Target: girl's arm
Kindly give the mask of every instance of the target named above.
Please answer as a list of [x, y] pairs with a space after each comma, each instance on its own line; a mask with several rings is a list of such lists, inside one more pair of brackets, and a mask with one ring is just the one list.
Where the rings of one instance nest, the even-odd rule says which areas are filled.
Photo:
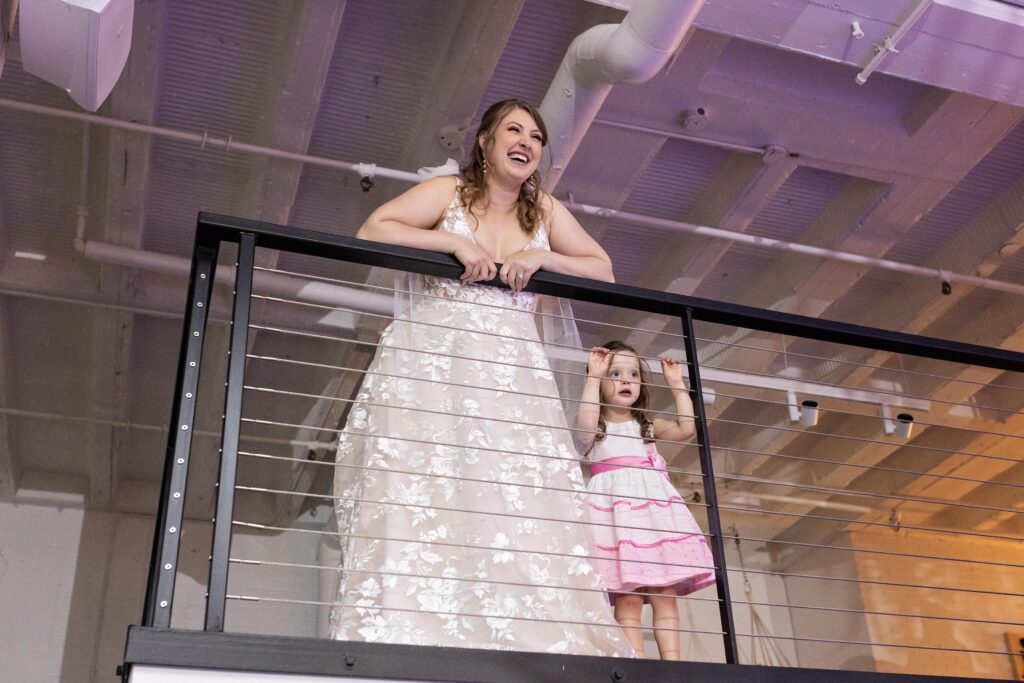
[[588, 374], [581, 397], [581, 401], [577, 413], [576, 428], [581, 431], [575, 432], [575, 437], [582, 450], [589, 449], [597, 432], [601, 410], [600, 401], [600, 384], [602, 379], [607, 373], [611, 358], [610, 352], [602, 347], [594, 347], [590, 352], [588, 359]]
[[682, 364], [678, 359], [670, 358], [662, 358], [661, 363], [666, 383], [672, 392], [677, 416], [675, 420], [669, 420], [660, 418], [653, 420], [653, 427], [655, 438], [676, 441], [684, 441], [690, 439], [695, 433], [695, 427], [693, 405], [688, 391], [683, 380]]
[[445, 253], [454, 255], [466, 268], [461, 280], [466, 282], [492, 279], [496, 273], [494, 262], [476, 243], [465, 237], [448, 232], [433, 229], [444, 214], [454, 194], [457, 183], [455, 176], [445, 176], [428, 180], [415, 186], [377, 208], [366, 220], [356, 233], [358, 238]]

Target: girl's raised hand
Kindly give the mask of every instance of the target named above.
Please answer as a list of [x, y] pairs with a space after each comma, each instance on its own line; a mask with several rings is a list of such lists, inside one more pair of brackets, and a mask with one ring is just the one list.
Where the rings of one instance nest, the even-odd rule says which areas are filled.
[[593, 347], [589, 353], [587, 366], [588, 376], [602, 378], [606, 377], [610, 366], [612, 355], [608, 349], [603, 347]]
[[491, 281], [497, 273], [497, 268], [493, 260], [480, 246], [470, 239], [457, 235], [458, 239], [452, 253], [458, 261], [466, 267], [460, 279], [461, 283], [471, 283], [481, 281]]
[[683, 377], [683, 366], [680, 360], [669, 357], [660, 359], [663, 374], [667, 386], [672, 389], [685, 389], [686, 387]]

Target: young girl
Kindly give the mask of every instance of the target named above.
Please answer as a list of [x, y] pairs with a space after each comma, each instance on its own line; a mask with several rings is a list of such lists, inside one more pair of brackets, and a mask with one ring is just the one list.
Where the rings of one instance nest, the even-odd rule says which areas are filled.
[[713, 559], [701, 530], [667, 477], [665, 461], [657, 451], [655, 440], [684, 441], [694, 436], [693, 406], [683, 380], [683, 367], [677, 359], [661, 359], [665, 382], [674, 396], [676, 419], [652, 419], [648, 416], [650, 369], [633, 348], [616, 340], [591, 350], [588, 361], [588, 373], [577, 421], [591, 465], [588, 503], [595, 545], [592, 553], [614, 605], [614, 614], [639, 657], [644, 657], [641, 611], [645, 600], [652, 605], [655, 637], [662, 660], [679, 660], [679, 616], [676, 597], [714, 584]]

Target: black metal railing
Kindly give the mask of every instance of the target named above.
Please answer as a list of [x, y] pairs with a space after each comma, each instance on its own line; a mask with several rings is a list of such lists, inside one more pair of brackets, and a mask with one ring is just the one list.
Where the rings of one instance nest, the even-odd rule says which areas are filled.
[[[216, 634], [224, 631], [245, 381], [254, 267], [258, 248], [457, 279], [462, 266], [446, 255], [223, 216], [199, 214], [167, 452], [142, 628], [130, 637], [128, 663], [164, 663], [193, 648], [199, 634], [179, 632], [164, 642], [154, 630], [170, 629], [185, 512], [185, 495], [196, 420], [200, 370], [219, 251], [223, 244], [237, 244], [237, 264], [232, 302], [232, 317], [205, 617], [204, 635], [232, 654], [228, 659], [247, 669], [273, 666], [264, 658], [239, 655], [261, 645], [254, 635], [232, 641]], [[749, 538], [728, 529], [721, 512], [750, 512], [746, 504], [720, 504], [719, 481], [748, 481], [756, 495], [786, 499], [767, 491], [773, 481], [744, 472], [715, 471], [723, 462], [715, 455], [716, 447], [743, 457], [744, 448], [714, 442], [715, 422], [743, 429], [743, 420], [708, 417], [702, 373], [719, 369], [702, 363], [697, 324], [715, 324], [820, 342], [1024, 374], [1024, 354], [816, 319], [543, 272], [533, 277], [528, 290], [637, 312], [674, 317], [681, 322], [690, 390], [694, 400], [702, 496], [717, 581], [717, 602], [726, 666], [741, 663], [738, 636], [755, 640], [764, 634], [739, 631], [732, 608], [738, 604], [750, 607], [768, 602], [734, 601], [729, 584], [729, 544], [750, 540], [775, 547], [831, 549], [828, 543], [769, 538]], [[276, 647], [309, 649], [309, 659], [294, 672], [353, 675], [356, 651], [360, 662], [375, 661], [375, 666], [358, 668], [366, 675], [432, 674], [416, 664], [436, 659], [447, 662], [447, 680], [476, 680], [477, 665], [425, 649], [348, 643], [303, 644], [271, 638], [263, 642], [269, 653]], [[660, 675], [671, 671], [669, 663], [584, 661], [592, 658], [567, 658], [579, 678], [596, 673], [624, 681], [632, 670]], [[472, 655], [493, 663], [507, 656], [511, 672], [535, 671], [535, 661], [524, 667], [523, 654], [493, 653]], [[935, 477], [916, 468], [837, 462], [835, 465]], [[691, 670], [714, 680], [735, 680], [740, 669], [712, 670], [690, 663]], [[770, 514], [866, 524], [877, 522], [779, 510]], [[784, 485], [827, 494], [838, 492], [834, 487], [783, 481]], [[815, 673], [780, 669], [778, 680], [801, 680]], [[814, 572], [789, 572], [798, 580], [849, 580], [842, 577], [815, 576]], [[974, 505], [968, 507], [1019, 514], [1013, 507]], [[837, 680], [860, 680], [856, 672], [831, 672]], [[811, 461], [806, 455], [775, 453], [774, 457]], [[787, 430], [777, 425], [750, 424], [751, 429]], [[932, 502], [931, 498], [907, 495], [895, 499]], [[789, 609], [831, 609], [794, 604]], [[793, 637], [794, 641], [815, 642], [816, 637]], [[854, 576], [858, 587], [873, 580]], [[885, 610], [863, 610], [873, 615], [887, 616]], [[754, 450], [745, 455], [756, 458], [767, 455]], [[945, 618], [904, 613], [911, 618]], [[383, 659], [374, 659], [374, 652], [388, 653]], [[880, 647], [905, 647], [881, 642]], [[856, 552], [886, 552], [854, 548]], [[867, 646], [873, 642], [845, 641]]]

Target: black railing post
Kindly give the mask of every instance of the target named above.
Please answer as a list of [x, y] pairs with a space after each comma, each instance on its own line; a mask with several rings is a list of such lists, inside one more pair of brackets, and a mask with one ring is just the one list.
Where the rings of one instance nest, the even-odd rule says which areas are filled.
[[685, 308], [681, 317], [682, 322], [691, 395], [693, 399], [695, 422], [710, 538], [710, 545], [715, 565], [716, 586], [719, 598], [719, 608], [727, 664], [739, 664], [736, 634], [726, 566], [724, 541], [720, 518], [710, 442], [699, 367], [696, 339], [691, 308]]
[[216, 504], [205, 621], [205, 631], [223, 631], [224, 623], [237, 468], [238, 448], [244, 386], [244, 379], [255, 251], [255, 236], [250, 233], [242, 233], [239, 240], [229, 354]]
[[189, 283], [171, 419], [169, 425], [168, 443], [157, 515], [142, 625], [160, 628], [169, 628], [177, 568], [189, 461], [197, 400], [200, 366], [218, 250], [216, 246], [197, 245], [194, 252]]

